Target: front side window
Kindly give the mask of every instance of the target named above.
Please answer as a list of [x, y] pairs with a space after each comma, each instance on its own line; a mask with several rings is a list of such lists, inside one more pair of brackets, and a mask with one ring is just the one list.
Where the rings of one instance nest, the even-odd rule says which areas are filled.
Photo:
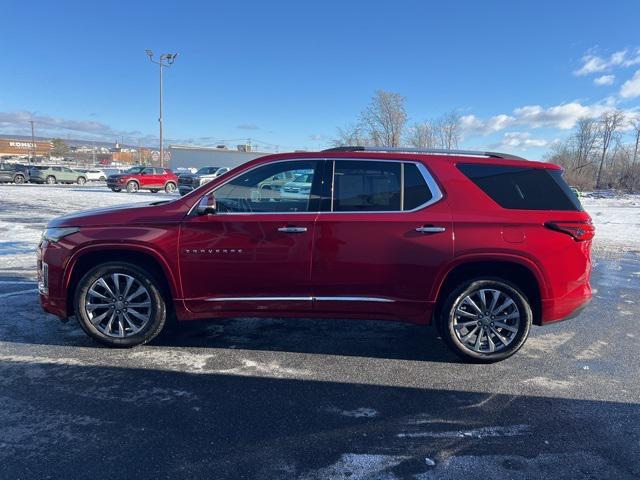
[[376, 211], [401, 211], [401, 162], [362, 161], [358, 160], [352, 161], [335, 161], [333, 185], [333, 211], [337, 212]]
[[[320, 196], [315, 193], [318, 189], [317, 172], [319, 162], [315, 160], [299, 160], [295, 161], [278, 162], [261, 166], [247, 172], [218, 187], [214, 192], [218, 213], [291, 213], [317, 211]], [[305, 182], [294, 182], [296, 178], [301, 178]]]
[[146, 175], [153, 175], [154, 173], [154, 168], [148, 167], [147, 168], [143, 168], [145, 169], [140, 173], [142, 173]]

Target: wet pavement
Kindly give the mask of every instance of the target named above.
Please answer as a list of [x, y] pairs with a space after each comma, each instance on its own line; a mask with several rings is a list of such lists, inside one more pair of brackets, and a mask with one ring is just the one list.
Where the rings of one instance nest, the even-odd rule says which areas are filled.
[[74, 321], [64, 324], [39, 310], [31, 269], [0, 270], [0, 478], [250, 478], [273, 479], [588, 478], [640, 478], [640, 253], [597, 254], [592, 284], [596, 291], [594, 300], [579, 318], [546, 327], [535, 327], [523, 349], [511, 359], [494, 365], [467, 365], [451, 354], [430, 328], [374, 321], [239, 319], [192, 324], [143, 348], [109, 351], [88, 339]]

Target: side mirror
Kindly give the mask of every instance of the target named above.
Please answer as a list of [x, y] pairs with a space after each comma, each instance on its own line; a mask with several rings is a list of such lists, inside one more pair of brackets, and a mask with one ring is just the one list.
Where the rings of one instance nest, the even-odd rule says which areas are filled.
[[209, 193], [201, 198], [198, 204], [196, 211], [198, 215], [211, 215], [216, 213], [216, 202], [215, 197], [213, 193]]

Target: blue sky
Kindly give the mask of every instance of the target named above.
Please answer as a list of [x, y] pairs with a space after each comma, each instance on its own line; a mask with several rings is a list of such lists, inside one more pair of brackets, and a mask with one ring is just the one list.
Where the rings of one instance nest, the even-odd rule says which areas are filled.
[[338, 127], [354, 121], [377, 88], [404, 94], [411, 122], [431, 118], [456, 109], [465, 121], [463, 147], [500, 148], [540, 157], [553, 139], [564, 138], [579, 115], [595, 115], [612, 105], [631, 111], [640, 106], [640, 2], [552, 1], [466, 1], [452, 2], [399, 1], [189, 2], [86, 2], [27, 2], [10, 0], [2, 3], [2, 57], [0, 64], [0, 133], [26, 133], [29, 118], [35, 118], [38, 134], [78, 138], [114, 139], [123, 136], [128, 143], [152, 144], [157, 139], [157, 67], [149, 62], [144, 52], [148, 47], [156, 52], [179, 52], [179, 58], [165, 76], [165, 138], [174, 143], [214, 144], [227, 139], [232, 144], [245, 137], [280, 150], [326, 147]]

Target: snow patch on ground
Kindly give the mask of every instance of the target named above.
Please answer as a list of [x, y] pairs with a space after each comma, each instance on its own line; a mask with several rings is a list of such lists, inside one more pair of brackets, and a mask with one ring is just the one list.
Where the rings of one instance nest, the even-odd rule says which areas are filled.
[[510, 437], [525, 434], [530, 426], [522, 424], [523, 425], [499, 426], [491, 426], [468, 430], [440, 431], [430, 431], [418, 432], [402, 433], [396, 434], [398, 438], [475, 438], [479, 439], [495, 437]]
[[352, 410], [344, 410], [333, 407], [331, 407], [324, 410], [330, 413], [334, 413], [345, 417], [358, 418], [372, 418], [378, 416], [379, 412], [375, 409], [362, 407]]
[[640, 251], [640, 195], [623, 195], [611, 198], [604, 198], [584, 197], [580, 199], [584, 208], [591, 216], [596, 229], [596, 236], [594, 240], [594, 248], [603, 250]]

